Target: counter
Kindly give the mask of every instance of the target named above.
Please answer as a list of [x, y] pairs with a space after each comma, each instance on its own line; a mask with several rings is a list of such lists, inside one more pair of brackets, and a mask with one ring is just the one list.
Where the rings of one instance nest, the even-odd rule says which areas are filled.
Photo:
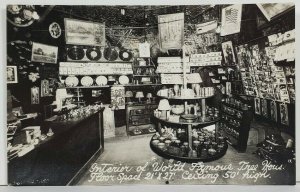
[[23, 156], [12, 159], [8, 164], [8, 181], [9, 185], [74, 185], [79, 180], [82, 173], [88, 169], [89, 165], [95, 161], [104, 150], [103, 125], [103, 109], [100, 109], [99, 111], [93, 114], [77, 119], [61, 121], [43, 122], [42, 128], [52, 128], [54, 135], [41, 142], [31, 151]]

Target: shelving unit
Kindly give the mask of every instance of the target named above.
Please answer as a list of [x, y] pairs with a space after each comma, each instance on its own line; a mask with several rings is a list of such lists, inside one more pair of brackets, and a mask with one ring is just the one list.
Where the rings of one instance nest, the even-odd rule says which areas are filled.
[[155, 73], [156, 67], [152, 61], [150, 57], [137, 57], [133, 63], [132, 68], [133, 69], [132, 82], [135, 84], [159, 84], [159, 75]]
[[[181, 161], [188, 162], [196, 162], [201, 161], [203, 162], [212, 161], [222, 157], [226, 153], [228, 146], [224, 139], [218, 137], [217, 129], [216, 127], [214, 132], [212, 140], [203, 140], [202, 143], [198, 140], [198, 132], [195, 140], [199, 142], [198, 146], [193, 146], [193, 127], [197, 125], [196, 131], [200, 131], [204, 128], [210, 125], [217, 123], [220, 119], [206, 116], [206, 99], [214, 96], [212, 95], [206, 97], [194, 96], [186, 96], [186, 93], [181, 96], [157, 96], [163, 99], [183, 101], [184, 103], [184, 115], [180, 115], [178, 121], [174, 120], [167, 115], [166, 119], [161, 117], [154, 114], [154, 118], [157, 122], [158, 126], [158, 132], [160, 136], [164, 138], [162, 130], [162, 124], [167, 125], [174, 125], [174, 129], [178, 131], [178, 126], [185, 130], [186, 138], [178, 140], [180, 142], [176, 144], [170, 141], [172, 144], [168, 145], [164, 147], [164, 143], [155, 144], [154, 140], [158, 140], [156, 134], [151, 138], [150, 145], [151, 149], [157, 154], [165, 158], [171, 159], [170, 158]], [[201, 112], [197, 113], [197, 107], [194, 114], [190, 114], [192, 118], [187, 118], [188, 112], [187, 113], [188, 101], [192, 100], [201, 100]], [[183, 47], [182, 52], [183, 57], [182, 61], [183, 75], [183, 90], [187, 90], [187, 86], [185, 52]], [[213, 152], [206, 153], [202, 153], [202, 149], [207, 152], [210, 150], [213, 150]], [[211, 146], [219, 144], [216, 150]], [[159, 142], [163, 142], [166, 140], [159, 138]], [[185, 152], [181, 152], [181, 147], [183, 146]], [[208, 141], [212, 141], [211, 144], [207, 144]], [[212, 148], [208, 149], [209, 145]], [[161, 146], [158, 144], [162, 144]], [[195, 152], [197, 153], [195, 156]]]

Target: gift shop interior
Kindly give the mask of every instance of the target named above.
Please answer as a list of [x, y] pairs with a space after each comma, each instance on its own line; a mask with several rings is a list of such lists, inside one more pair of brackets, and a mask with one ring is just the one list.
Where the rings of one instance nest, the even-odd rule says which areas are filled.
[[[279, 180], [285, 184], [290, 184], [294, 177], [295, 153], [295, 9], [293, 4], [274, 4], [151, 6], [45, 6], [11, 5], [7, 6], [7, 149], [8, 181], [10, 185], [64, 185], [91, 184], [89, 170], [94, 163], [122, 164], [132, 166], [142, 165], [152, 160], [171, 164], [180, 161], [189, 166], [193, 163], [202, 162], [206, 165], [230, 164], [237, 167], [241, 160], [260, 165], [265, 160], [274, 164], [283, 164], [285, 169], [268, 179], [260, 178], [255, 184], [276, 184]], [[201, 184], [201, 180], [183, 180], [174, 177], [173, 180], [146, 180], [147, 183], [169, 184]], [[234, 184], [237, 180], [225, 179], [214, 184]], [[104, 184], [113, 184], [118, 183], [113, 181], [108, 182]], [[138, 180], [129, 184], [139, 184]], [[247, 181], [239, 180], [244, 185]]]

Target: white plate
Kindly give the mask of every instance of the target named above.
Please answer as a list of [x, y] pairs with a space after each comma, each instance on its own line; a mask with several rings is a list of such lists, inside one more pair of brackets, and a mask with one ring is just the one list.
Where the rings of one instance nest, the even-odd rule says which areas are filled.
[[66, 86], [69, 87], [73, 87], [78, 85], [79, 81], [77, 77], [73, 76], [68, 76], [65, 81]]
[[107, 85], [108, 79], [104, 76], [98, 76], [96, 79], [96, 84], [100, 86], [103, 85]]
[[123, 75], [119, 77], [119, 83], [123, 85], [128, 84], [129, 84], [129, 78], [127, 76]]
[[83, 78], [82, 76], [81, 83], [83, 86], [89, 86], [93, 85], [93, 79], [89, 76], [84, 76]]

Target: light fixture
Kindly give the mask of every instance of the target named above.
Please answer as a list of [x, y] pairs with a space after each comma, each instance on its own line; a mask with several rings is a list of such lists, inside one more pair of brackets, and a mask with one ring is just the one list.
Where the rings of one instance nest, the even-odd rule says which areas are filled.
[[139, 103], [141, 103], [141, 98], [144, 98], [144, 95], [142, 91], [138, 91], [136, 94], [136, 96], [134, 97], [139, 99]]
[[153, 93], [147, 93], [147, 95], [146, 96], [148, 100], [147, 99], [147, 103], [151, 103], [151, 98], [153, 97], [152, 94]]
[[169, 118], [169, 114], [170, 114], [171, 107], [168, 100], [166, 99], [161, 99], [158, 106], [158, 110], [161, 111], [161, 115], [160, 118], [163, 119], [167, 119]]

